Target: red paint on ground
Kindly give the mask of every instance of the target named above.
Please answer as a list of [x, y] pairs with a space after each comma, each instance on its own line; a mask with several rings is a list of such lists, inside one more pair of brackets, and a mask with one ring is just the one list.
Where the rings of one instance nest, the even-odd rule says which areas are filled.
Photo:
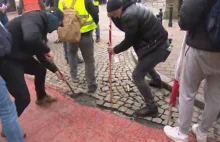
[[[42, 108], [35, 105], [36, 98], [34, 85], [32, 79], [27, 79], [27, 83], [29, 87], [31, 94], [31, 98], [32, 102], [25, 111], [20, 119], [20, 121], [23, 131], [27, 133], [26, 142], [173, 142], [165, 136], [162, 130], [153, 129], [139, 124], [126, 119], [121, 118], [107, 112], [104, 112], [98, 109], [89, 107], [83, 106], [77, 103], [73, 100], [69, 98], [65, 98], [58, 92], [56, 88], [48, 85], [47, 90], [48, 94], [58, 97], [58, 102], [53, 104], [50, 106]], [[195, 142], [191, 135], [190, 142]]]

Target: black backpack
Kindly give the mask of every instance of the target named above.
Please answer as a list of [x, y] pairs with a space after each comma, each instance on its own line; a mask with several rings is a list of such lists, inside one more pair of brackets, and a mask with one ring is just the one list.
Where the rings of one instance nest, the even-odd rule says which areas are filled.
[[213, 7], [207, 18], [207, 29], [210, 39], [215, 46], [215, 47], [219, 47], [220, 49], [220, 0], [218, 0]]
[[11, 35], [5, 28], [0, 21], [0, 57], [2, 57], [10, 53], [11, 51], [11, 41], [12, 43]]

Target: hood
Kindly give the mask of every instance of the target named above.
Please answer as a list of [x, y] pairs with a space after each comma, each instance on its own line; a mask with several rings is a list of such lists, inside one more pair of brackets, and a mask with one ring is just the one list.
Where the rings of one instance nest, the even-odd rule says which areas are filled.
[[137, 0], [123, 0], [123, 11], [131, 5], [137, 2]]

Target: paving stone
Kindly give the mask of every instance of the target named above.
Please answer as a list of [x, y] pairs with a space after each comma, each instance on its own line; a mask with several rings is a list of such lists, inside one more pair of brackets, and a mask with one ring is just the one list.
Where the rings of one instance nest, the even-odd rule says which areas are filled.
[[125, 102], [126, 102], [127, 98], [124, 97], [119, 100]]
[[161, 100], [160, 100], [156, 103], [160, 106], [161, 106], [167, 103]]
[[132, 108], [132, 110], [136, 111], [136, 110], [140, 109], [140, 108], [133, 105]]
[[128, 108], [131, 108], [132, 107], [131, 104], [125, 104], [124, 106]]
[[104, 103], [104, 101], [102, 100], [97, 100], [96, 103], [98, 105], [103, 105]]
[[164, 112], [164, 110], [160, 108], [158, 108], [158, 112], [161, 114], [165, 113]]
[[123, 106], [122, 105], [119, 109], [119, 111], [124, 112], [126, 112], [128, 108], [127, 108]]
[[150, 117], [145, 117], [144, 119], [148, 120], [149, 121], [150, 121], [154, 118]]
[[141, 104], [136, 102], [135, 101], [134, 105], [139, 108], [141, 107]]
[[114, 104], [113, 103], [112, 108], [117, 109], [121, 106], [118, 104]]
[[124, 102], [120, 101], [117, 101], [117, 104], [121, 105], [120, 106], [124, 105]]
[[112, 104], [110, 103], [105, 102], [104, 105], [105, 107], [110, 108], [112, 107]]
[[134, 104], [134, 101], [129, 99], [125, 102], [127, 103], [132, 104]]
[[161, 108], [165, 110], [168, 110], [169, 106], [168, 104], [164, 104], [166, 105], [162, 105]]
[[130, 109], [127, 109], [125, 113], [129, 115], [133, 115], [134, 111]]
[[160, 124], [161, 122], [162, 124], [162, 119], [160, 118], [153, 118], [152, 121]]
[[161, 97], [163, 96], [162, 92], [160, 91], [158, 91], [154, 93], [156, 96]]

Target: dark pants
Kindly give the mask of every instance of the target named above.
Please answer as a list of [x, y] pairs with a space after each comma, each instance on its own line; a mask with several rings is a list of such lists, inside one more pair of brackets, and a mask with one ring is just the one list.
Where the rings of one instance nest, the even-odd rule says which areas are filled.
[[10, 60], [3, 61], [2, 70], [2, 76], [5, 80], [7, 86], [10, 93], [15, 99], [15, 103], [17, 110], [18, 116], [20, 116], [28, 105], [29, 105], [30, 101], [30, 94], [28, 89], [24, 78], [24, 74], [28, 74], [36, 76], [35, 77], [34, 84], [35, 82], [35, 89], [37, 94], [37, 98], [40, 99], [44, 98], [46, 94], [45, 89], [45, 84], [46, 68], [36, 60], [34, 58], [30, 58], [30, 59], [21, 62], [13, 61], [8, 61]]
[[[145, 57], [140, 60], [138, 60], [138, 63], [136, 67], [133, 72], [132, 77], [134, 81], [135, 84], [140, 92], [144, 98], [147, 105], [149, 104], [150, 105], [155, 104], [153, 95], [152, 94], [149, 86], [146, 80], [145, 79], [146, 74], [149, 73], [151, 74], [151, 76], [158, 76], [155, 74], [157, 74], [154, 68], [158, 63], [163, 62], [166, 60], [169, 54], [169, 52], [168, 50], [159, 48], [160, 49], [155, 50], [150, 53]], [[153, 78], [155, 77], [151, 77]]]
[[5, 26], [8, 22], [9, 21], [7, 16], [6, 13], [1, 13], [0, 15], [0, 19], [1, 23]]

